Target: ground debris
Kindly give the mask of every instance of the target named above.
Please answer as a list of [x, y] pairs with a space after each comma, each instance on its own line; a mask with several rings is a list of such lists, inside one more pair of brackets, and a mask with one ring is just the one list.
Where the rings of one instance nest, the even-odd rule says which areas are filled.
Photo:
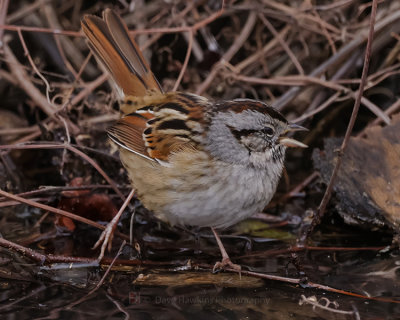
[[208, 272], [189, 272], [179, 273], [175, 272], [173, 273], [152, 273], [138, 276], [134, 281], [134, 284], [139, 285], [139, 284], [149, 286], [177, 286], [200, 285], [215, 285], [223, 287], [242, 288], [255, 288], [264, 286], [264, 280], [248, 276], [241, 276], [229, 273], [219, 273], [215, 274]]
[[[400, 222], [400, 116], [396, 115], [391, 124], [385, 127], [376, 126], [366, 129], [364, 137], [352, 137], [344, 154], [343, 160], [334, 189], [339, 201], [337, 205], [339, 212], [347, 223], [362, 225], [369, 227], [373, 226], [377, 227], [388, 226], [394, 229], [398, 229]], [[342, 140], [337, 138], [330, 138], [325, 140], [325, 146], [323, 151], [316, 149], [313, 155], [314, 165], [321, 173], [322, 180], [326, 183], [328, 182], [337, 156], [336, 152], [340, 146]]]
[[[111, 221], [116, 214], [118, 210], [107, 194], [100, 194], [92, 193], [88, 190], [76, 190], [72, 191], [62, 191], [63, 196], [59, 203], [58, 208], [75, 213], [80, 216], [97, 221]], [[60, 227], [64, 227], [70, 231], [74, 231], [76, 226], [72, 219], [61, 215], [57, 216], [56, 225]], [[70, 186], [75, 187], [79, 187], [84, 185], [83, 178], [78, 177], [71, 180]]]

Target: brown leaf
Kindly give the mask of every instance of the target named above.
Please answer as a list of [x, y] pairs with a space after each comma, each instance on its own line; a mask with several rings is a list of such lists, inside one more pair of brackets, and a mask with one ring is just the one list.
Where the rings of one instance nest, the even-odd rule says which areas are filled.
[[[339, 200], [338, 208], [340, 213], [347, 222], [355, 224], [363, 224], [377, 226], [387, 225], [396, 229], [400, 226], [400, 114], [393, 118], [391, 125], [385, 127], [375, 126], [366, 130], [366, 136], [361, 138], [357, 137], [350, 138], [334, 188]], [[335, 151], [340, 147], [342, 141], [338, 139], [326, 139], [324, 152], [313, 152], [314, 164], [321, 172], [322, 179], [327, 183], [330, 177], [337, 156]]]
[[[111, 200], [109, 196], [105, 194], [93, 194], [88, 190], [74, 190], [70, 191], [66, 191], [62, 192], [63, 197], [59, 203], [58, 208], [71, 212], [83, 217], [96, 221], [111, 221], [113, 217], [117, 214], [118, 210]], [[75, 228], [75, 223], [70, 218], [59, 216], [56, 221], [56, 225], [61, 226], [72, 232]], [[75, 178], [71, 181], [70, 186], [83, 186], [84, 182], [82, 178]]]

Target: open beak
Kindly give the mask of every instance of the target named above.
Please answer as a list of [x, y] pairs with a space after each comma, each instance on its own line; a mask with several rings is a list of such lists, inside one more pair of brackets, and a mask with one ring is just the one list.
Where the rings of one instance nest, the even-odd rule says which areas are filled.
[[300, 131], [308, 131], [310, 130], [306, 128], [297, 124], [291, 123], [289, 125], [289, 130], [288, 130], [289, 132]]
[[[281, 136], [279, 139], [279, 143], [287, 147], [296, 147], [307, 148], [308, 146], [303, 143], [291, 138], [285, 136]], [[289, 124], [289, 128], [287, 132], [302, 131], [308, 131], [308, 129], [299, 125], [295, 124]]]

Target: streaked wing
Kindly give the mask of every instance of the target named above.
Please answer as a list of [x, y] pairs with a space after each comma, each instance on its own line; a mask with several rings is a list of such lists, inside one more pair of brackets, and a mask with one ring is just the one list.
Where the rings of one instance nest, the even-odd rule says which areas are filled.
[[186, 148], [199, 149], [201, 144], [199, 143], [207, 120], [206, 108], [209, 102], [205, 98], [194, 95], [172, 92], [164, 95], [163, 102], [142, 107], [135, 112], [127, 115], [122, 118], [114, 125], [110, 128], [108, 132], [111, 138], [122, 147], [146, 158], [156, 160], [168, 161], [169, 156], [173, 153]]
[[146, 123], [148, 119], [142, 115], [134, 113], [126, 116], [117, 121], [114, 125], [107, 130], [109, 136], [116, 144], [125, 149], [138, 154], [146, 158], [151, 159], [143, 140], [143, 132], [146, 128]]

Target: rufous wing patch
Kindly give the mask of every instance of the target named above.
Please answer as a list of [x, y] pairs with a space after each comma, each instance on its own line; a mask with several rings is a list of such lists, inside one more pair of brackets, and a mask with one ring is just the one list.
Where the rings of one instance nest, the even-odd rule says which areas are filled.
[[112, 140], [122, 147], [123, 147], [135, 153], [137, 153], [146, 157], [150, 156], [147, 151], [147, 148], [143, 139], [143, 132], [146, 127], [147, 118], [139, 114], [131, 114], [122, 118], [118, 121], [111, 127], [108, 129], [108, 133]]
[[[201, 146], [199, 140], [208, 121], [204, 111], [205, 106], [208, 102], [207, 99], [193, 95], [176, 92], [166, 93], [167, 94], [153, 96], [146, 99], [135, 99], [128, 97], [125, 100], [126, 110], [131, 105], [135, 111], [121, 118], [114, 126], [110, 128], [109, 133], [112, 139], [121, 146], [150, 159], [168, 161], [171, 154], [178, 152], [184, 149], [200, 150]], [[143, 105], [145, 100], [153, 104], [150, 105]], [[136, 110], [137, 105], [142, 106]]]

